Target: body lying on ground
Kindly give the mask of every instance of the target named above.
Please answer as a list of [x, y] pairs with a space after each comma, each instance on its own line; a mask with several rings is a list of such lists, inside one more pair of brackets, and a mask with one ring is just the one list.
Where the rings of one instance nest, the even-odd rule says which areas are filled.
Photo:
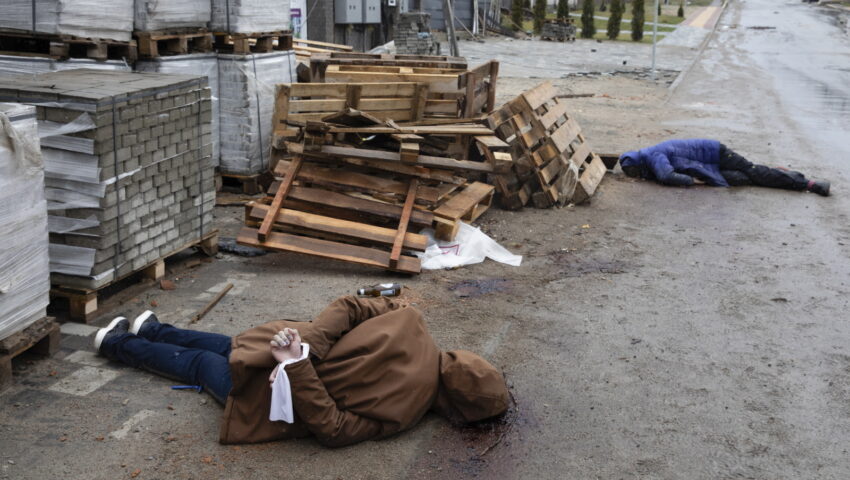
[[666, 185], [677, 186], [689, 186], [694, 184], [696, 179], [709, 185], [722, 187], [752, 185], [801, 191], [810, 191], [825, 196], [829, 196], [830, 182], [809, 180], [800, 172], [754, 164], [716, 140], [704, 139], [685, 139], [683, 140], [670, 140], [638, 150], [626, 152], [620, 156], [620, 162], [623, 172], [630, 176], [653, 180]]
[[[224, 335], [180, 329], [158, 321], [152, 312], [145, 312], [132, 323], [120, 316], [96, 334], [95, 346], [105, 357], [202, 387], [225, 406], [219, 440], [223, 444], [252, 443], [312, 436], [326, 446], [341, 446], [386, 437], [413, 427], [429, 410], [455, 421], [472, 422], [503, 414], [508, 408], [509, 395], [502, 374], [482, 357], [464, 350], [441, 352], [427, 330], [421, 312], [384, 298], [370, 299], [343, 297], [332, 303], [312, 322], [276, 321], [252, 328], [231, 339]], [[282, 417], [280, 409], [291, 392], [292, 423], [269, 419]], [[289, 390], [279, 390], [280, 364]], [[273, 403], [273, 390], [279, 399]]]

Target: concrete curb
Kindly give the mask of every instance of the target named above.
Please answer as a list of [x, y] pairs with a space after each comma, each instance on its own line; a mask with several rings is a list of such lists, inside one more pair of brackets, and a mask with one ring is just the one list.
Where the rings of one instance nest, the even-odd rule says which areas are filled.
[[692, 69], [699, 60], [708, 44], [714, 36], [720, 22], [720, 20], [725, 13], [725, 11], [729, 3], [729, 0], [724, 0], [723, 5], [722, 3], [720, 14], [712, 29], [706, 37], [701, 43], [695, 56], [693, 61], [683, 70], [679, 74], [669, 87], [664, 103], [667, 104], [684, 78]]

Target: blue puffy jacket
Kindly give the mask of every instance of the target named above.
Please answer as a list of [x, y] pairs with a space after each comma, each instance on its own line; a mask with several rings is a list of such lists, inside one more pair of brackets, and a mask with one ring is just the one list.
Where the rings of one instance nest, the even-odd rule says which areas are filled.
[[728, 183], [720, 173], [719, 165], [720, 153], [720, 142], [707, 139], [688, 139], [684, 140], [669, 140], [650, 147], [624, 153], [620, 158], [621, 166], [637, 166], [641, 168], [641, 177], [648, 179], [655, 179], [664, 184], [682, 186], [693, 184], [693, 177], [698, 178], [710, 185], [728, 187]]

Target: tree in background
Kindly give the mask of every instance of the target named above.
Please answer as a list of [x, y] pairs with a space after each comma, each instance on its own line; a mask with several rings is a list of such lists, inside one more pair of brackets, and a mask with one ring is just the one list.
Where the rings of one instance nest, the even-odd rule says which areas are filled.
[[557, 9], [557, 19], [561, 20], [562, 19], [569, 19], [569, 0], [558, 0]]
[[657, 15], [660, 17], [662, 14], [661, 4], [659, 1], [657, 8]]
[[547, 0], [535, 0], [534, 3], [533, 16], [534, 32], [539, 35], [542, 30], [545, 20], [546, 12]]
[[682, 18], [684, 17], [684, 13], [683, 4], [681, 1], [677, 13], [678, 17]]
[[607, 37], [612, 40], [615, 40], [619, 35], [624, 7], [620, 0], [611, 0], [610, 9], [610, 15], [607, 24]]
[[593, 38], [596, 32], [594, 21], [594, 5], [593, 0], [584, 0], [583, 5], [583, 9], [581, 17], [582, 27], [581, 38]]
[[531, 10], [531, 5], [532, 7], [531, 0], [524, 0], [523, 3], [523, 8], [527, 10]]
[[511, 17], [512, 27], [515, 31], [522, 30], [523, 18], [523, 0], [513, 0], [511, 8]]
[[632, 5], [632, 16], [633, 14], [631, 25], [631, 37], [633, 41], [638, 41], [642, 40], [645, 15], [644, 6], [644, 0], [633, 0]]

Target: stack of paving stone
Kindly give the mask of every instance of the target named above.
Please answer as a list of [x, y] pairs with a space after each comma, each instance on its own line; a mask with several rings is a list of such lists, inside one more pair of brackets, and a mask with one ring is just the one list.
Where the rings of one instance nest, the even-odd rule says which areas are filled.
[[397, 53], [402, 54], [429, 55], [435, 54], [439, 46], [435, 41], [431, 33], [430, 24], [430, 14], [421, 12], [400, 13], [394, 36], [394, 42]]
[[0, 80], [0, 100], [36, 105], [45, 167], [45, 191], [49, 212], [51, 280], [55, 284], [77, 288], [95, 289], [142, 268], [200, 239], [210, 232], [215, 200], [213, 170], [211, 163], [210, 91], [205, 77], [151, 73], [126, 73], [83, 69], [16, 77], [12, 80]]
[[35, 321], [45, 316], [49, 290], [47, 208], [44, 196], [44, 176], [34, 107], [18, 104], [0, 103], [0, 339], [23, 329]]
[[212, 117], [211, 125], [212, 135], [212, 164], [217, 167], [219, 163], [219, 119], [220, 115], [218, 83], [218, 63], [217, 54], [213, 52], [183, 55], [167, 56], [154, 59], [139, 60], [136, 64], [136, 70], [142, 72], [155, 72], [171, 74], [200, 75], [207, 76], [212, 95], [211, 99]]
[[277, 2], [266, 0], [211, 0], [212, 12], [211, 29], [218, 32], [237, 33], [256, 33], [281, 31], [290, 29], [290, 14], [288, 2]]
[[263, 54], [239, 55], [218, 54], [218, 82], [220, 118], [220, 169], [222, 173], [238, 175], [254, 175], [265, 171], [269, 165], [271, 134], [271, 120], [274, 110], [276, 85], [295, 81], [295, 62], [293, 50]]

